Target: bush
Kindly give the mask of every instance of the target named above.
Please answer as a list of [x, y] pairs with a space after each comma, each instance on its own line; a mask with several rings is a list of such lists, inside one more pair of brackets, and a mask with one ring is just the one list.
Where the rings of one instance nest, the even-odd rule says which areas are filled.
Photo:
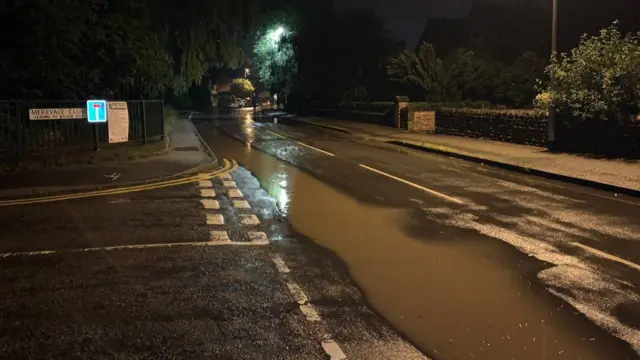
[[192, 99], [189, 95], [185, 94], [182, 94], [184, 95], [169, 97], [167, 98], [166, 103], [169, 103], [176, 108], [181, 109], [192, 109], [193, 107], [193, 103]]
[[411, 102], [409, 105], [409, 109], [413, 111], [434, 111], [439, 110], [443, 108], [463, 108], [478, 109], [489, 108], [493, 105], [486, 101], [464, 101], [462, 102]]
[[237, 78], [232, 81], [230, 92], [237, 98], [244, 98], [251, 97], [255, 89], [251, 82], [247, 79], [243, 78]]
[[438, 110], [451, 115], [469, 115], [478, 117], [495, 118], [495, 117], [513, 119], [525, 118], [546, 119], [548, 116], [548, 111], [532, 109], [508, 109], [504, 110], [492, 109], [482, 109], [460, 108], [442, 108]]
[[555, 87], [548, 90], [551, 94], [551, 100], [557, 109], [571, 109], [575, 115], [585, 118], [604, 119], [627, 119], [631, 116], [637, 115], [640, 109], [640, 33], [623, 36], [618, 29], [615, 22], [611, 27], [601, 30], [600, 35], [593, 37], [583, 36], [579, 45], [573, 49], [570, 55], [562, 54], [559, 60], [553, 59], [551, 63], [547, 68], [547, 72], [551, 78], [555, 78]]
[[367, 112], [387, 113], [392, 110], [394, 106], [394, 102], [354, 102], [349, 105], [346, 105], [342, 108], [346, 110]]
[[544, 92], [539, 94], [538, 94], [534, 100], [534, 107], [541, 110], [548, 109], [551, 103], [551, 94], [548, 92]]

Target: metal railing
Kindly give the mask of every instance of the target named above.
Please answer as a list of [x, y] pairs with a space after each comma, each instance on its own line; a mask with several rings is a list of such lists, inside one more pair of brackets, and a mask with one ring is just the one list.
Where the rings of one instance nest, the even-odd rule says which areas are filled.
[[[96, 149], [102, 145], [108, 143], [108, 125], [105, 123], [89, 124], [86, 118], [82, 119], [35, 120], [29, 120], [29, 109], [52, 108], [86, 108], [86, 101], [0, 101], [0, 163], [14, 160], [18, 161], [33, 154], [56, 153], [60, 151], [69, 152]], [[136, 100], [127, 102], [129, 113], [129, 142], [147, 143], [164, 140], [164, 106], [162, 100]]]

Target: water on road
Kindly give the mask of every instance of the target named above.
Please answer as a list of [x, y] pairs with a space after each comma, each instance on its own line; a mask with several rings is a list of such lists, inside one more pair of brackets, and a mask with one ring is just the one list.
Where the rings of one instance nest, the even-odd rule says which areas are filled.
[[[238, 118], [194, 120], [201, 134], [217, 156], [235, 159], [254, 176], [273, 198], [295, 231], [331, 251], [346, 264], [353, 278], [374, 308], [389, 322], [430, 357], [437, 359], [475, 358], [482, 359], [637, 359], [637, 354], [628, 343], [636, 345], [635, 315], [626, 316], [631, 323], [622, 327], [616, 322], [606, 331], [601, 321], [597, 326], [588, 310], [579, 308], [580, 302], [570, 303], [595, 285], [601, 279], [589, 278], [592, 268], [566, 252], [561, 252], [516, 226], [522, 219], [517, 212], [499, 222], [482, 218], [492, 205], [511, 209], [519, 201], [540, 204], [546, 193], [527, 192], [532, 199], [508, 197], [499, 205], [486, 203], [486, 193], [495, 187], [504, 186], [499, 179], [474, 191], [471, 184], [463, 184], [471, 193], [460, 192], [460, 186], [449, 193], [465, 200], [465, 205], [456, 204], [363, 169], [351, 159], [341, 157], [338, 151], [369, 159], [395, 156], [414, 157], [391, 149], [359, 145], [342, 135], [318, 135], [318, 130], [258, 123], [249, 115]], [[439, 159], [443, 172], [425, 175], [442, 177], [457, 173], [459, 178], [451, 178], [448, 183], [463, 182], [473, 176], [464, 168], [470, 165], [457, 160]], [[324, 154], [290, 139], [297, 137], [325, 137], [327, 150], [336, 156]], [[638, 310], [633, 284], [628, 286], [616, 304], [626, 306], [631, 314]], [[529, 217], [530, 223], [551, 221], [544, 217]], [[428, 161], [416, 156], [410, 161], [421, 165]], [[613, 286], [607, 291], [618, 292], [621, 286]], [[337, 151], [327, 149], [333, 143]]]

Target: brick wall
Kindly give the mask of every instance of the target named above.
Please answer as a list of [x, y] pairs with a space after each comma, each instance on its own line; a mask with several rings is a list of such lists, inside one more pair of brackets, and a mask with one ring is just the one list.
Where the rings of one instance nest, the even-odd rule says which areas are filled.
[[436, 129], [436, 111], [409, 111], [409, 119], [408, 130], [417, 132], [434, 133]]

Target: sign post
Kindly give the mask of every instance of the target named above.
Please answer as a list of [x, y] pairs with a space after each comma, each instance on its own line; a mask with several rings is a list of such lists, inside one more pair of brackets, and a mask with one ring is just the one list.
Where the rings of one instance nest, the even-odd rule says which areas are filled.
[[98, 123], [102, 123], [107, 122], [107, 104], [106, 100], [87, 100], [87, 118], [89, 123], [94, 123], [95, 148], [97, 152], [99, 149], [99, 140]]

